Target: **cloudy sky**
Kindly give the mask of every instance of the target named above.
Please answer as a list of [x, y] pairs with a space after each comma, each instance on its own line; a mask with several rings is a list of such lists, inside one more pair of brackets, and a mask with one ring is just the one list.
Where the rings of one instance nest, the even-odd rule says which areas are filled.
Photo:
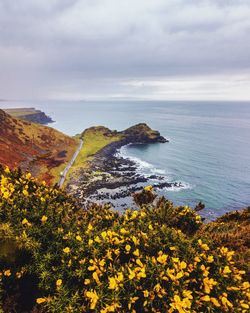
[[9, 99], [132, 99], [235, 99], [250, 100], [250, 0], [98, 0], [0, 0], [0, 98]]

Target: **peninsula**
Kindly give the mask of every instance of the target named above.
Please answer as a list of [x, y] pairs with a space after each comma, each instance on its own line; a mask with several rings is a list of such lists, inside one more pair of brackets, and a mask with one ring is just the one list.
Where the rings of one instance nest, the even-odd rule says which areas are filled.
[[146, 123], [140, 123], [120, 132], [111, 130], [103, 126], [91, 127], [87, 129], [79, 136], [84, 142], [83, 146], [79, 154], [71, 168], [65, 183], [65, 188], [69, 193], [73, 195], [84, 205], [88, 201], [101, 201], [110, 202], [115, 207], [119, 201], [119, 207], [124, 206], [128, 199], [124, 199], [132, 193], [140, 189], [154, 179], [153, 187], [160, 189], [166, 187], [171, 187], [174, 183], [164, 181], [163, 177], [157, 175], [153, 175], [146, 177], [138, 171], [137, 164], [133, 161], [120, 156], [116, 153], [123, 146], [131, 144], [136, 145], [159, 144], [169, 142], [158, 131], [152, 130]]
[[40, 110], [33, 108], [13, 108], [9, 109], [4, 109], [5, 112], [15, 118], [19, 118], [20, 119], [29, 121], [40, 124], [46, 125], [54, 122], [51, 117], [50, 117]]

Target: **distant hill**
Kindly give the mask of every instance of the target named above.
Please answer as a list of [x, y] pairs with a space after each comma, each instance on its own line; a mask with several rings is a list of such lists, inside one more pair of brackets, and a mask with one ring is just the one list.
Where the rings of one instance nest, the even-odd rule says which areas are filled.
[[78, 143], [76, 139], [70, 137], [52, 128], [14, 118], [2, 110], [0, 110], [0, 164], [7, 165], [11, 168], [21, 167], [24, 170], [28, 170], [32, 172], [32, 174], [49, 182], [55, 182], [55, 178], [58, 178], [60, 172], [73, 155]]

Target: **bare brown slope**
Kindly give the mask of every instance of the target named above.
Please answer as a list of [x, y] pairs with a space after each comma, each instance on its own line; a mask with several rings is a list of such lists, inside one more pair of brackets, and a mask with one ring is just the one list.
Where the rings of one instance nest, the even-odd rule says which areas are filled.
[[63, 168], [65, 163], [69, 161], [77, 147], [77, 143], [76, 139], [70, 137], [52, 128], [16, 119], [7, 114], [2, 110], [0, 110], [0, 164], [7, 165], [11, 168], [21, 167], [22, 169], [31, 171], [33, 175], [38, 176], [48, 182], [54, 182], [54, 179]]

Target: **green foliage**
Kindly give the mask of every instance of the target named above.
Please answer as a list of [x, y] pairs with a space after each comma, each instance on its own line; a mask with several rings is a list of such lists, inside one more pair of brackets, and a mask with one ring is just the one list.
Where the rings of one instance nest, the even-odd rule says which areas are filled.
[[[174, 207], [172, 203], [163, 198], [155, 199], [155, 194], [150, 186], [134, 196], [140, 208], [136, 211], [128, 210], [121, 216], [106, 205], [102, 206], [95, 204], [86, 209], [79, 208], [74, 200], [60, 190], [38, 183], [28, 174], [23, 174], [5, 169], [0, 174], [0, 238], [2, 242], [8, 241], [14, 243], [16, 257], [8, 259], [8, 252], [4, 258], [0, 257], [0, 290], [3, 306], [11, 295], [19, 294], [13, 306], [18, 305], [18, 312], [23, 312], [25, 307], [20, 304], [28, 301], [30, 308], [39, 312], [96, 312], [100, 313], [115, 312], [204, 312], [248, 312], [249, 284], [246, 280], [245, 273], [235, 265], [234, 252], [223, 246], [215, 247], [209, 240], [209, 236], [197, 236], [204, 228], [202, 220], [196, 212], [187, 207]], [[34, 293], [25, 298], [25, 289], [29, 281]]]
[[92, 127], [88, 129], [86, 129], [80, 137], [83, 139], [84, 143], [82, 148], [79, 154], [69, 172], [69, 176], [73, 176], [76, 171], [80, 168], [85, 168], [88, 166], [87, 162], [92, 159], [96, 153], [109, 144], [113, 142], [117, 141], [121, 139], [121, 135], [119, 135], [115, 132], [113, 132], [108, 129], [104, 127], [98, 126], [100, 127]]

